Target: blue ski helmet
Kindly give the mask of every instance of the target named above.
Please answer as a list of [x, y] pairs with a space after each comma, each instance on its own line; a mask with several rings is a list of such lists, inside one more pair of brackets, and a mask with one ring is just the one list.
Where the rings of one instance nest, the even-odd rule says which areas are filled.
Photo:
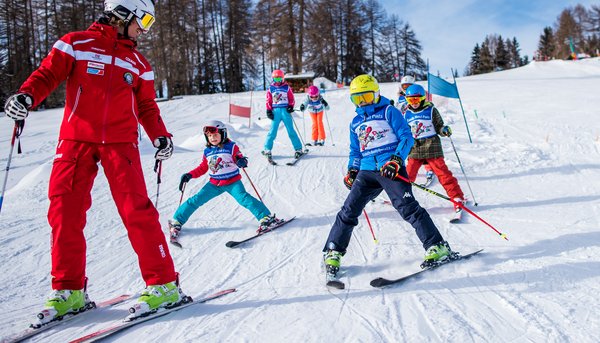
[[426, 95], [426, 91], [425, 90], [422, 86], [417, 84], [413, 84], [406, 89], [406, 97], [423, 97]]

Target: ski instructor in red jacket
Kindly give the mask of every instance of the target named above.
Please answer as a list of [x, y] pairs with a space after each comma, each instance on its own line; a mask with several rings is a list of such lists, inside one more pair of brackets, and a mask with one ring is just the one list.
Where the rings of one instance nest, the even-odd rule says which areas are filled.
[[108, 180], [111, 192], [133, 248], [138, 257], [142, 276], [147, 286], [134, 308], [135, 316], [164, 307], [175, 306], [183, 301], [184, 295], [179, 288], [178, 279], [159, 220], [159, 214], [148, 197], [138, 149], [138, 122], [142, 125], [156, 148], [155, 158], [160, 161], [172, 156], [173, 145], [155, 101], [154, 75], [149, 63], [136, 49], [136, 39], [149, 30], [154, 21], [154, 4], [152, 0], [104, 0], [104, 15], [85, 31], [68, 33], [56, 42], [48, 55], [20, 88], [19, 92], [8, 99], [5, 106], [6, 115], [16, 121], [25, 120], [28, 110], [38, 105], [61, 83], [66, 80], [66, 104], [49, 184], [49, 204], [48, 220], [52, 230], [52, 287], [54, 291], [46, 303], [38, 325], [44, 325], [69, 313], [77, 313], [92, 306], [86, 294], [86, 242], [83, 231], [86, 223], [86, 212], [91, 206], [91, 190], [100, 163]]

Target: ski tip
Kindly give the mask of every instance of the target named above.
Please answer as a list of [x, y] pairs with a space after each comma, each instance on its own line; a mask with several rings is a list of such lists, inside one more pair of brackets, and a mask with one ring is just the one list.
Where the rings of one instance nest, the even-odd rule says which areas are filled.
[[238, 245], [239, 243], [240, 242], [233, 241], [229, 241], [225, 244], [226, 246], [227, 247], [232, 248]]
[[339, 281], [328, 281], [326, 285], [328, 287], [329, 287], [337, 289], [345, 289], [345, 285], [343, 282]]
[[370, 284], [373, 287], [382, 287], [384, 284], [384, 280], [386, 279], [380, 278], [376, 278], [371, 281]]

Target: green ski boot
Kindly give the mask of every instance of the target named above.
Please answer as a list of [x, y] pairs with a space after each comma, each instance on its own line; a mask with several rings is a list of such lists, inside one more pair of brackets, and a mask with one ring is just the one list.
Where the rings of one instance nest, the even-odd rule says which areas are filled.
[[37, 314], [38, 322], [31, 325], [33, 327], [38, 328], [50, 322], [57, 320], [61, 320], [65, 315], [72, 314], [77, 314], [91, 308], [95, 307], [95, 304], [89, 300], [87, 293], [83, 290], [55, 290], [49, 297], [45, 304], [44, 308], [41, 312]]
[[190, 300], [181, 290], [175, 281], [161, 285], [154, 285], [146, 287], [146, 288], [138, 299], [138, 303], [129, 309], [130, 315], [129, 320], [148, 315], [155, 312], [161, 308], [172, 308]]
[[452, 252], [447, 242], [444, 241], [432, 246], [427, 249], [425, 254], [424, 261], [421, 265], [422, 268], [430, 267], [441, 264], [445, 262], [452, 257]]

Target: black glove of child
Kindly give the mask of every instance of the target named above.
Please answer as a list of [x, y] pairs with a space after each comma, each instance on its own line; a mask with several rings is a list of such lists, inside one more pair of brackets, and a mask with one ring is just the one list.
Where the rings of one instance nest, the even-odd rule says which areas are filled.
[[266, 110], [266, 115], [268, 119], [272, 120], [274, 119], [274, 115], [272, 110]]
[[389, 161], [384, 164], [380, 171], [381, 175], [385, 177], [393, 180], [397, 178], [398, 175], [403, 164], [403, 160], [398, 156], [396, 155], [392, 155]]
[[186, 173], [181, 176], [181, 180], [179, 186], [179, 190], [183, 192], [183, 189], [184, 185], [192, 179], [192, 175], [190, 173]]
[[248, 159], [245, 157], [241, 157], [236, 160], [236, 164], [238, 168], [246, 168], [248, 164]]
[[304, 104], [301, 104], [300, 107], [300, 111], [303, 112], [304, 112], [306, 108]]
[[346, 187], [350, 190], [351, 190], [353, 183], [358, 174], [358, 170], [354, 169], [349, 169], [346, 176], [344, 178], [344, 183]]
[[294, 110], [293, 106], [288, 106], [286, 109], [287, 112], [289, 113], [293, 113], [294, 111]]
[[326, 107], [328, 107], [328, 104], [326, 100], [322, 98], [321, 99], [322, 104]]
[[440, 133], [442, 136], [449, 137], [452, 135], [452, 131], [449, 126], [445, 126], [441, 129], [441, 133]]

